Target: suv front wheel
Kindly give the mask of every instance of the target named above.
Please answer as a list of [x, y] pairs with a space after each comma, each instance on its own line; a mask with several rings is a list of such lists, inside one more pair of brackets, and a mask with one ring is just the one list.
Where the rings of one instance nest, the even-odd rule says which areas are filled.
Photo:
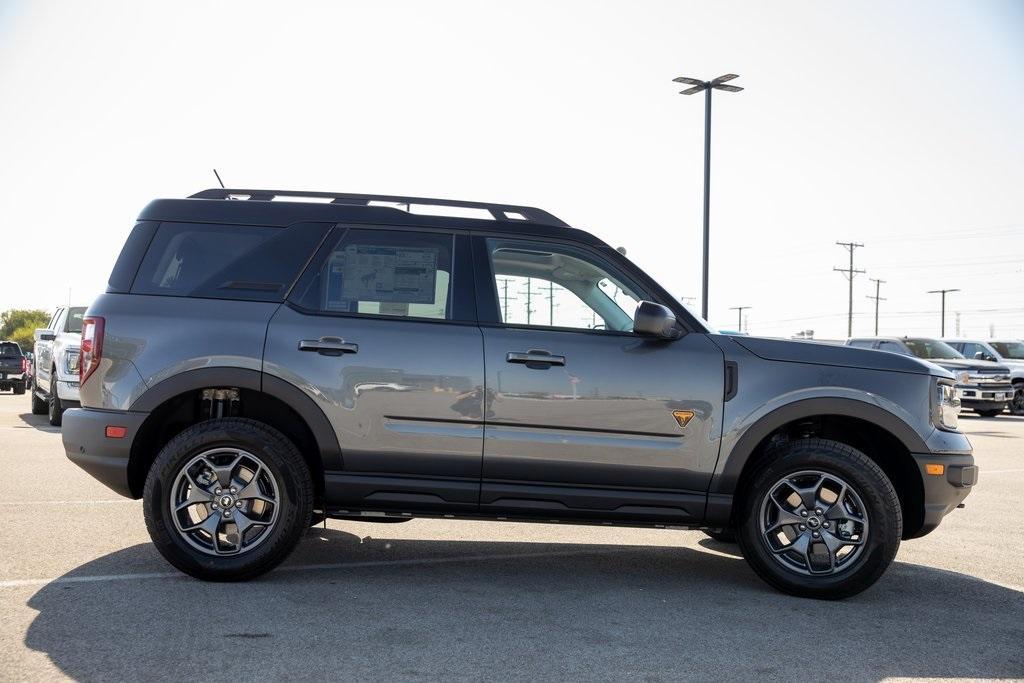
[[868, 588], [884, 573], [896, 555], [902, 533], [901, 507], [894, 486], [879, 466], [862, 452], [835, 441], [812, 438], [786, 442], [773, 448], [745, 491], [737, 537], [745, 558], [760, 577], [780, 590], [798, 596], [823, 599], [838, 599], [852, 596]]
[[148, 473], [144, 491], [144, 515], [150, 535], [159, 552], [175, 567], [199, 579], [222, 581], [245, 580], [271, 570], [289, 555], [312, 520], [313, 486], [309, 470], [295, 446], [279, 432], [262, 423], [240, 418], [206, 420], [183, 431], [163, 447]]

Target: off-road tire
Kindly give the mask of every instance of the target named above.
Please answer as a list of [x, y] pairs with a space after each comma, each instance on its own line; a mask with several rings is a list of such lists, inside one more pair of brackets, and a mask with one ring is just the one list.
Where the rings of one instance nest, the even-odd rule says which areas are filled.
[[26, 391], [26, 385], [25, 381], [21, 381], [23, 382], [17, 383], [13, 387], [13, 391], [15, 395], [23, 395]]
[[[143, 493], [145, 522], [153, 543], [168, 562], [187, 574], [200, 579], [212, 581], [238, 581], [250, 579], [270, 570], [287, 558], [311, 523], [314, 493], [310, 471], [295, 445], [278, 431], [260, 422], [242, 418], [222, 418], [202, 422], [184, 430], [163, 447], [148, 472]], [[171, 515], [169, 502], [174, 482], [180, 470], [196, 455], [216, 447], [231, 447], [253, 453], [269, 468], [280, 490], [278, 517], [267, 538], [256, 547], [242, 554], [213, 556], [194, 549], [177, 530]]]
[[[801, 597], [821, 599], [840, 599], [852, 596], [870, 587], [882, 576], [896, 555], [902, 534], [902, 512], [897, 494], [890, 480], [879, 466], [862, 452], [839, 442], [816, 438], [808, 438], [785, 442], [772, 448], [764, 457], [740, 494], [740, 512], [737, 527], [738, 539], [743, 555], [755, 572], [770, 585], [784, 592]], [[777, 481], [791, 475], [808, 469], [840, 477], [851, 485], [862, 500], [869, 522], [864, 548], [850, 566], [834, 574], [810, 576], [788, 569], [776, 560], [760, 532], [758, 516], [762, 503]]]

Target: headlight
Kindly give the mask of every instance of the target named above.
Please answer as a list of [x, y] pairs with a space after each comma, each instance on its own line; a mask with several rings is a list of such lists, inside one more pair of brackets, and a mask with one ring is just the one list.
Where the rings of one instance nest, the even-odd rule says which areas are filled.
[[971, 384], [972, 379], [969, 372], [965, 371], [956, 374], [957, 382], [960, 384]]
[[939, 382], [936, 386], [936, 402], [933, 419], [935, 426], [944, 429], [954, 431], [958, 429], [958, 418], [961, 406], [961, 402], [953, 385]]
[[67, 374], [77, 374], [79, 370], [80, 355], [78, 350], [70, 350], [66, 352], [65, 363]]

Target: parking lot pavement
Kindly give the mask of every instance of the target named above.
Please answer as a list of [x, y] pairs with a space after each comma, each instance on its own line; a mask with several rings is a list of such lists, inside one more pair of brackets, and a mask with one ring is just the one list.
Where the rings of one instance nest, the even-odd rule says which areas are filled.
[[118, 498], [64, 459], [59, 432], [28, 412], [28, 398], [6, 393], [0, 401], [0, 679], [177, 680], [225, 676], [232, 679], [624, 679], [729, 679], [767, 677], [860, 680], [891, 678], [1024, 678], [1024, 419], [1005, 416], [993, 419], [963, 418], [983, 474], [964, 510], [959, 510], [928, 538], [904, 543], [890, 572], [868, 592], [839, 604], [796, 599], [775, 592], [756, 578], [734, 549], [693, 532], [422, 520], [399, 524], [337, 523], [311, 530], [287, 565], [246, 585], [204, 583], [184, 577], [165, 564], [147, 540], [139, 503]]

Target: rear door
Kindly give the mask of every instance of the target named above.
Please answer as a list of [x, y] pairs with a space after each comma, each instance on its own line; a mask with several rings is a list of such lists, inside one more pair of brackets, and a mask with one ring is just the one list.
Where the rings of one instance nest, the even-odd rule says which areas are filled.
[[308, 268], [285, 305], [274, 316], [268, 328], [264, 372], [295, 384], [315, 401], [331, 421], [343, 455], [325, 474], [328, 502], [335, 507], [366, 509], [416, 509], [477, 508], [483, 432], [484, 380], [481, 332], [476, 325], [468, 237], [445, 231], [338, 226]]
[[724, 387], [723, 353], [703, 334], [689, 334], [675, 341], [651, 340], [632, 333], [632, 317], [639, 300], [654, 298], [595, 251], [584, 247], [544, 241], [477, 237], [475, 246], [481, 287], [479, 297], [487, 376], [487, 397], [481, 506], [515, 513], [617, 519], [660, 517], [671, 522], [702, 519], [709, 482], [718, 455]]

